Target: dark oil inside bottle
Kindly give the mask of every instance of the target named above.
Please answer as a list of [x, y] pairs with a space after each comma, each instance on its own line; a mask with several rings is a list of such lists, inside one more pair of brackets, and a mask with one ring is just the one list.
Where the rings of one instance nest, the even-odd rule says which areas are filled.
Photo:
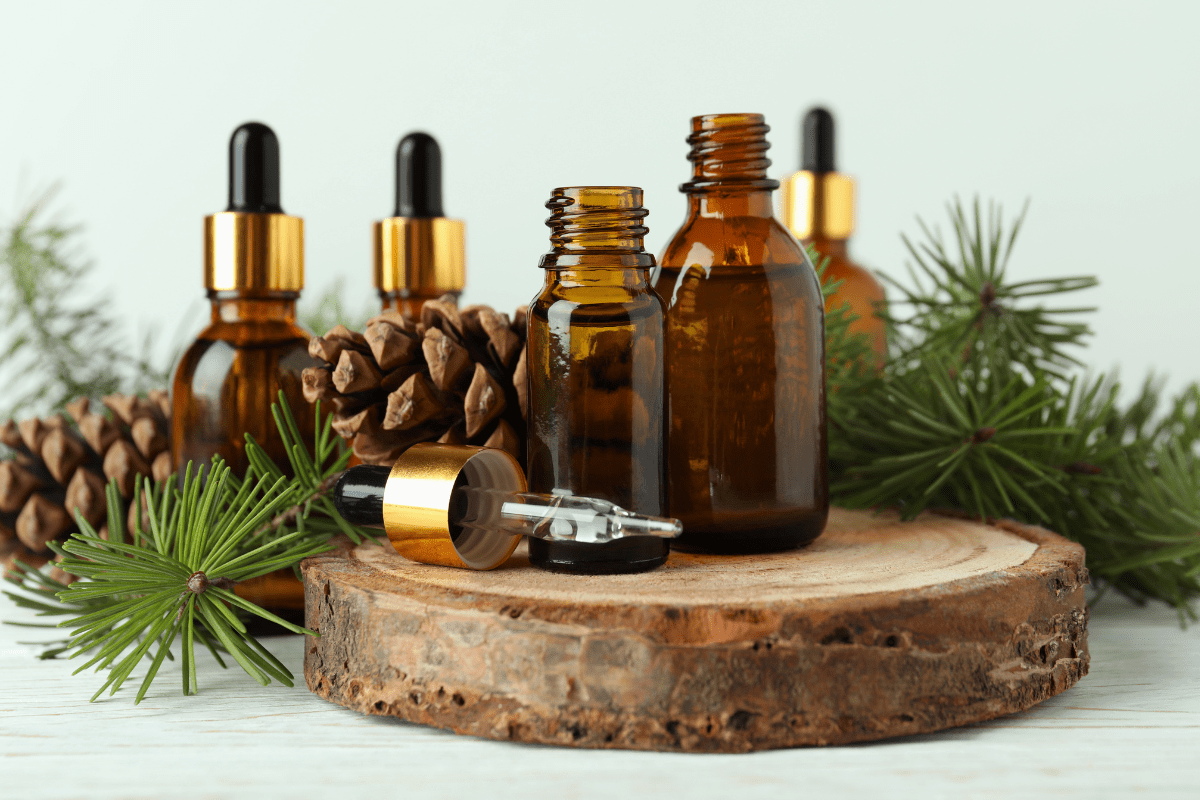
[[683, 523], [683, 533], [671, 546], [682, 550], [715, 553], [749, 553], [785, 550], [809, 543], [822, 532], [829, 509], [825, 429], [824, 310], [818, 278], [795, 237], [775, 218], [771, 194], [779, 184], [767, 176], [768, 127], [760, 114], [735, 113], [694, 116], [689, 138], [693, 178], [679, 188], [688, 196], [688, 212], [680, 228], [665, 247], [652, 283], [667, 307], [666, 328], [667, 417], [669, 421], [668, 512]]
[[278, 466], [290, 475], [290, 463], [270, 409], [278, 400], [278, 392], [282, 389], [306, 445], [311, 447], [314, 428], [313, 409], [303, 396], [301, 377], [303, 370], [318, 363], [307, 353], [308, 333], [294, 324], [294, 301], [222, 299], [214, 302], [214, 320], [182, 357], [174, 378], [172, 450], [176, 468], [182, 470], [190, 460], [197, 466], [208, 463], [212, 456], [219, 454], [237, 475], [244, 475], [248, 467], [244, 434], [249, 432]]
[[[286, 475], [293, 470], [270, 409], [282, 390], [297, 423], [305, 447], [313, 447], [314, 411], [302, 394], [301, 371], [317, 363], [307, 352], [308, 334], [294, 323], [294, 299], [249, 299], [233, 296], [213, 296], [213, 320], [181, 358], [173, 383], [172, 449], [175, 466], [180, 476], [190, 460], [194, 470], [219, 455], [239, 477], [250, 467], [245, 451], [245, 433], [249, 433]], [[245, 599], [267, 609], [291, 623], [303, 624], [304, 588], [290, 567], [239, 583], [237, 593]], [[248, 623], [257, 635], [283, 634], [286, 630], [256, 617]]]
[[822, 532], [827, 517], [823, 411], [823, 370], [806, 356], [823, 334], [822, 315], [813, 312], [811, 279], [799, 264], [762, 266], [660, 267], [655, 286], [671, 307], [667, 319], [667, 378], [672, 402], [687, 413], [671, 413], [669, 478], [672, 483], [670, 514], [684, 521], [684, 534], [672, 547], [714, 553], [748, 553], [784, 550], [808, 544]]
[[[666, 503], [662, 365], [662, 303], [649, 289], [626, 293], [618, 283], [610, 291], [599, 287], [547, 287], [531, 308], [529, 330], [531, 397], [529, 485], [532, 492], [551, 493], [556, 489], [607, 500], [640, 514], [664, 516]], [[530, 561], [537, 566], [554, 571], [595, 574], [638, 572], [662, 565], [669, 552], [668, 540], [652, 537], [630, 537], [601, 545], [529, 539]], [[581, 304], [573, 300], [608, 292], [614, 302]], [[609, 270], [641, 273], [644, 285], [646, 270]]]

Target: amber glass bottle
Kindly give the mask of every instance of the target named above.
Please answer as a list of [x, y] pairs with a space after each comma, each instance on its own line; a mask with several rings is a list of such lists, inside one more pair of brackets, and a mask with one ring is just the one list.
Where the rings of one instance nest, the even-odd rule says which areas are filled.
[[397, 147], [395, 177], [396, 199], [394, 215], [374, 223], [372, 237], [374, 260], [374, 280], [385, 311], [391, 309], [418, 320], [425, 303], [448, 294], [457, 298], [465, 286], [464, 222], [443, 216], [441, 150], [435, 138], [423, 132], [414, 132], [403, 137]]
[[[663, 303], [648, 285], [654, 258], [644, 250], [642, 190], [631, 187], [573, 187], [555, 189], [549, 202], [552, 250], [541, 259], [546, 282], [530, 306], [527, 352], [530, 379], [529, 410], [529, 488], [533, 493], [562, 491], [604, 499], [641, 514], [664, 516], [666, 503], [663, 344]], [[529, 539], [530, 562], [547, 570], [590, 574], [640, 572], [664, 563], [670, 547], [665, 539], [635, 536], [600, 545]]]
[[668, 513], [684, 522], [684, 533], [672, 546], [699, 552], [744, 553], [784, 550], [809, 543], [823, 531], [828, 511], [826, 452], [823, 306], [816, 274], [798, 242], [773, 215], [771, 193], [779, 184], [767, 178], [767, 125], [759, 114], [723, 114], [694, 117], [690, 137], [693, 178], [681, 186], [690, 206], [683, 225], [666, 246], [652, 284], [667, 305], [666, 354], [669, 427]]
[[849, 256], [847, 245], [854, 228], [854, 181], [848, 176], [836, 171], [834, 119], [825, 108], [814, 108], [807, 113], [803, 125], [801, 170], [788, 178], [782, 187], [783, 221], [803, 243], [812, 246], [820, 256], [829, 259], [823, 276], [826, 283], [836, 281], [842, 284], [826, 300], [826, 311], [831, 312], [847, 304], [856, 317], [849, 330], [870, 335], [875, 354], [881, 365], [886, 357], [886, 324], [875, 312], [884, 308], [886, 301], [884, 289], [870, 271], [854, 262]]
[[214, 455], [219, 455], [240, 475], [248, 466], [244, 451], [244, 432], [250, 432], [279, 466], [290, 471], [289, 463], [270, 411], [271, 404], [282, 389], [303, 432], [312, 431], [312, 409], [302, 395], [300, 376], [303, 369], [315, 364], [307, 352], [308, 334], [295, 324], [297, 292], [244, 293], [210, 291], [211, 323], [185, 353], [175, 373], [173, 401], [174, 418], [172, 446], [177, 469], [189, 462], [205, 463]]
[[[303, 220], [284, 214], [279, 204], [279, 143], [269, 127], [251, 122], [236, 129], [230, 143], [230, 200], [228, 210], [205, 218], [205, 283], [212, 306], [211, 322], [183, 355], [175, 371], [173, 383], [172, 453], [176, 469], [181, 469], [190, 461], [199, 466], [219, 454], [239, 476], [248, 469], [243, 434], [249, 432], [279, 466], [290, 473], [290, 466], [270, 410], [282, 389], [300, 428], [310, 439], [314, 426], [313, 412], [301, 390], [301, 372], [316, 363], [306, 352], [310, 335], [296, 324], [296, 302], [303, 285]], [[278, 613], [303, 610], [303, 588], [288, 569], [240, 584], [237, 593]]]
[[296, 302], [303, 285], [303, 220], [284, 214], [279, 204], [278, 141], [269, 127], [251, 122], [236, 129], [230, 143], [230, 201], [228, 210], [205, 218], [205, 285], [212, 305], [211, 322], [183, 355], [174, 373], [172, 451], [177, 470], [189, 462], [204, 463], [218, 454], [240, 475], [249, 466], [244, 452], [244, 432], [249, 432], [282, 468], [290, 469], [270, 408], [282, 389], [303, 432], [313, 431], [312, 411], [301, 390], [301, 370], [317, 363], [306, 353], [310, 335], [296, 324]]

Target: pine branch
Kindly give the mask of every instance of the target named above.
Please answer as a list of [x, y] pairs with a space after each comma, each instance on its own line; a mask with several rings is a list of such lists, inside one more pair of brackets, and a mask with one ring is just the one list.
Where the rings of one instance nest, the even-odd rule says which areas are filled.
[[[350, 454], [331, 429], [332, 416], [317, 412], [314, 450], [309, 453], [282, 394], [273, 411], [295, 474], [286, 476], [247, 435], [251, 467], [242, 480], [217, 458], [210, 467], [187, 465], [182, 481], [153, 482], [147, 479], [137, 486], [133, 503], [141, 512], [127, 531], [115, 481], [108, 486], [107, 540], [79, 516], [80, 531], [54, 550], [63, 557], [60, 568], [83, 579], [67, 587], [32, 569], [12, 581], [26, 591], [5, 593], [41, 616], [68, 615], [69, 640], [47, 643], [44, 658], [71, 652], [70, 658], [91, 657], [81, 668], [111, 669], [108, 679], [92, 699], [104, 692], [116, 693], [142, 659], [151, 662], [134, 702], [142, 700], [177, 638], [182, 640], [182, 680], [185, 695], [198, 691], [194, 652], [197, 639], [224, 665], [220, 652], [230, 655], [252, 677], [265, 685], [272, 679], [292, 686], [292, 673], [246, 631], [245, 617], [258, 616], [296, 633], [315, 634], [282, 619], [234, 594], [236, 584], [284, 568], [330, 548], [329, 539], [340, 532], [357, 542], [371, 535], [345, 522], [338, 514], [327, 494]], [[49, 599], [53, 591], [61, 602], [57, 607]]]
[[1160, 385], [1148, 379], [1136, 401], [1123, 408], [1118, 402], [1120, 384], [1114, 377], [1077, 375], [1077, 352], [1091, 331], [1076, 315], [1093, 309], [1060, 303], [1059, 297], [1096, 285], [1092, 277], [1073, 277], [1009, 283], [1005, 272], [1024, 213], [1006, 229], [999, 208], [991, 206], [985, 221], [977, 201], [969, 215], [959, 202], [951, 206], [952, 245], [922, 223], [926, 242], [905, 241], [914, 262], [908, 285], [892, 282], [900, 295], [887, 316], [892, 347], [888, 364], [880, 371], [864, 359], [866, 337], [849, 334], [847, 311], [827, 314], [831, 488], [834, 501], [850, 507], [895, 507], [908, 519], [927, 509], [956, 509], [984, 519], [1007, 517], [1043, 525], [1086, 545], [1090, 570], [1099, 582], [1138, 600], [1155, 599], [1174, 604], [1185, 616], [1200, 590], [1200, 387], [1190, 386], [1161, 412]]
[[166, 385], [166, 369], [154, 368], [145, 352], [139, 359], [131, 356], [120, 321], [108, 315], [106, 298], [91, 298], [87, 305], [70, 302], [87, 280], [93, 265], [81, 259], [77, 245], [80, 228], [44, 218], [57, 190], [53, 188], [34, 200], [0, 236], [0, 317], [6, 321], [4, 338], [0, 341], [0, 367], [9, 382], [10, 407], [1, 415], [8, 418], [20, 412], [57, 410], [78, 396], [99, 397], [129, 389], [159, 388]]
[[[100, 610], [105, 604], [104, 599], [72, 600], [61, 600], [57, 594], [67, 589], [68, 585], [25, 563], [17, 561], [11, 571], [3, 579], [20, 591], [6, 590], [2, 593], [18, 607], [34, 611], [38, 617], [68, 616], [77, 617]], [[57, 658], [72, 648], [70, 637], [53, 641], [23, 642], [19, 643], [41, 647], [38, 657], [44, 660]], [[57, 627], [57, 623], [19, 623], [6, 620], [5, 624], [40, 629]]]
[[[247, 479], [236, 493], [229, 481], [230, 469], [218, 460], [209, 471], [187, 469], [182, 486], [177, 492], [161, 492], [162, 502], [148, 504], [149, 531], [136, 530], [144, 545], [125, 544], [124, 526], [119, 513], [109, 513], [109, 540], [103, 540], [85, 520], [79, 519], [81, 531], [55, 550], [64, 556], [61, 568], [82, 578], [60, 594], [65, 601], [103, 598], [108, 601], [102, 609], [70, 620], [73, 658], [95, 652], [80, 669], [113, 667], [108, 679], [92, 699], [110, 688], [113, 694], [156, 644], [158, 648], [135, 701], [142, 700], [182, 626], [193, 627], [196, 615], [249, 674], [265, 686], [271, 677], [291, 686], [292, 675], [262, 662], [242, 621], [227, 608], [226, 602], [298, 633], [306, 631], [236, 597], [222, 586], [231, 586], [270, 559], [287, 560], [303, 558], [324, 550], [323, 546], [297, 544], [284, 535], [240, 556], [242, 543], [287, 503], [286, 480]], [[184, 647], [184, 694], [194, 693], [194, 652]], [[117, 486], [109, 484], [110, 508], [117, 508]], [[185, 643], [192, 636], [184, 630]]]
[[895, 326], [908, 334], [901, 341], [901, 355], [914, 348], [919, 354], [934, 349], [961, 354], [962, 360], [983, 369], [994, 365], [1005, 370], [1018, 366], [1031, 375], [1046, 373], [1056, 377], [1081, 364], [1071, 353], [1091, 332], [1085, 323], [1076, 321], [1074, 315], [1096, 311], [1095, 307], [1071, 306], [1054, 309], [1024, 303], [1032, 298], [1062, 295], [1096, 286], [1097, 280], [1091, 277], [1071, 277], [1009, 283], [1006, 279], [1007, 264], [1027, 210], [1027, 204], [1006, 232], [1000, 206], [990, 204], [985, 224], [977, 198], [970, 217], [958, 200], [948, 208], [953, 230], [953, 245], [948, 246], [938, 230], [919, 223], [928, 240], [918, 245], [901, 236], [916, 268], [909, 266], [911, 288], [884, 276], [901, 295], [890, 307], [910, 310], [907, 316], [894, 318]]

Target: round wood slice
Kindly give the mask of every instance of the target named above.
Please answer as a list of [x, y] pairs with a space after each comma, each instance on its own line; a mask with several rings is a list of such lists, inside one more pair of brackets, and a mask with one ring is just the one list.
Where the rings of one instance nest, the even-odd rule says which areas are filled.
[[893, 516], [833, 509], [825, 534], [803, 551], [752, 557], [704, 556], [673, 553], [665, 567], [640, 575], [582, 577], [548, 573], [531, 568], [521, 549], [505, 567], [487, 573], [415, 564], [382, 547], [350, 545], [304, 561], [307, 626], [320, 632], [306, 650], [305, 677], [311, 692], [350, 708], [494, 739], [585, 747], [728, 752], [861, 741], [927, 732], [1015, 713], [1073, 686], [1088, 670], [1083, 548], [1043, 529], [1006, 522], [992, 526], [934, 514], [903, 523]]

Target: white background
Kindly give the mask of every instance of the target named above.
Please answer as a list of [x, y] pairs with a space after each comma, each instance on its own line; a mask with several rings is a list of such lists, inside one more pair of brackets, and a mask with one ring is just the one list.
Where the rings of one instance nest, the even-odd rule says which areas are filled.
[[1118, 364], [1131, 382], [1153, 367], [1170, 372], [1174, 386], [1200, 377], [1193, 332], [1200, 287], [1200, 112], [1198, 106], [1200, 3], [1110, 3], [816, 2], [292, 3], [207, 2], [202, 4], [62, 3], [1, 0], [0, 7], [0, 211], [7, 220], [38, 190], [61, 180], [58, 210], [86, 226], [86, 249], [99, 265], [92, 290], [119, 289], [116, 306], [138, 331], [155, 324], [171, 340], [190, 308], [192, 329], [202, 323], [201, 219], [225, 206], [227, 140], [235, 125], [254, 118], [274, 126], [282, 142], [284, 208], [306, 219], [309, 295], [343, 276], [356, 307], [370, 299], [369, 222], [391, 213], [393, 147], [404, 132], [424, 128], [444, 145], [447, 211], [468, 221], [469, 302], [490, 302], [505, 310], [530, 299], [542, 279], [536, 263], [547, 245], [544, 202], [554, 186], [587, 183], [641, 185], [650, 211], [648, 246], [656, 253], [682, 219], [688, 118], [704, 112], [759, 111], [771, 122], [776, 178], [798, 168], [798, 121], [809, 104], [825, 102], [838, 114], [840, 167], [859, 178], [859, 232], [852, 249], [861, 262], [902, 277], [901, 232], [914, 233], [916, 215], [939, 222], [951, 196], [994, 198], [1015, 212], [1027, 197], [1033, 203], [1011, 267], [1021, 277], [1092, 273], [1104, 282], [1085, 299], [1100, 306], [1088, 360], [1100, 369]]

